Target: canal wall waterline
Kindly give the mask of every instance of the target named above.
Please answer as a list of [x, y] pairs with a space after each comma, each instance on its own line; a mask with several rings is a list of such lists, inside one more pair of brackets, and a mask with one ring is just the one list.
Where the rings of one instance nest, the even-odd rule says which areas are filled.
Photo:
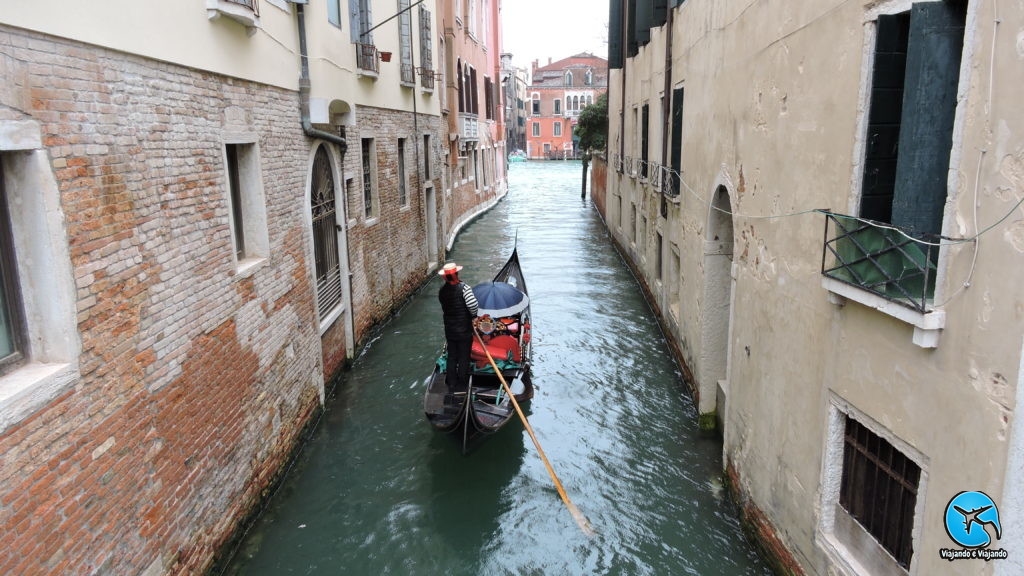
[[[745, 534], [756, 546], [776, 574], [787, 576], [800, 576], [804, 574], [800, 564], [796, 559], [764, 512], [759, 509], [745, 490], [735, 463], [722, 450], [725, 467], [722, 471], [724, 484], [730, 497], [735, 505]], [[622, 261], [631, 273], [656, 319], [676, 363], [679, 367], [694, 404], [699, 406], [699, 389], [681, 348], [642, 272], [635, 264], [610, 228], [605, 217], [607, 197], [607, 163], [603, 155], [594, 155], [592, 160], [591, 185], [591, 200], [612, 244]], [[715, 430], [717, 439], [722, 440], [723, 424], [720, 415], [725, 413], [725, 398], [720, 396], [715, 413], [697, 413], [700, 428], [706, 431]]]

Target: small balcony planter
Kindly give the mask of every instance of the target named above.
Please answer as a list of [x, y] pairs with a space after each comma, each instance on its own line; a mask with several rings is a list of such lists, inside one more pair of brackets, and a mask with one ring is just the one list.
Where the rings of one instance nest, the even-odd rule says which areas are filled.
[[383, 51], [379, 52], [381, 61], [385, 62], [390, 62], [392, 54], [391, 52]]

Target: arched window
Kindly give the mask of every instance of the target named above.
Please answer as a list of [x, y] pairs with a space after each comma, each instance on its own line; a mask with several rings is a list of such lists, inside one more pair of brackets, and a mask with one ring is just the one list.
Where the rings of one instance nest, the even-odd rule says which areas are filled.
[[538, 93], [533, 93], [531, 98], [532, 102], [531, 109], [531, 114], [535, 116], [540, 115], [540, 97]]
[[588, 106], [592, 104], [593, 102], [592, 95], [587, 95], [586, 98], [587, 104]]
[[316, 273], [316, 294], [320, 319], [324, 318], [342, 301], [341, 262], [337, 230], [338, 220], [334, 172], [332, 159], [325, 146], [321, 144], [315, 153], [311, 178], [311, 201], [314, 254]]
[[592, 85], [593, 83], [593, 75], [592, 70], [588, 69], [586, 72], [585, 77], [585, 84], [588, 85]]
[[573, 76], [571, 71], [567, 71], [565, 75], [565, 85], [568, 86], [572, 86], [573, 82]]
[[580, 100], [579, 96], [574, 96], [573, 99], [573, 109], [575, 110], [579, 110], [580, 108]]

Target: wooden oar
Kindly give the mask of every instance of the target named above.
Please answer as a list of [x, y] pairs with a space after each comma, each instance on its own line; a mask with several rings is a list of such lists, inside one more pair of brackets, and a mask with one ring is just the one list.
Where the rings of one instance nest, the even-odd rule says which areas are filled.
[[583, 533], [589, 536], [593, 536], [594, 532], [585, 516], [572, 502], [567, 495], [561, 483], [535, 435], [525, 415], [522, 411], [516, 399], [514, 394], [505, 380], [500, 369], [496, 364], [480, 334], [474, 328], [474, 333], [481, 345], [490, 363], [513, 405], [526, 430], [534, 443], [542, 460], [546, 467], [548, 472], [551, 477], [559, 495]]

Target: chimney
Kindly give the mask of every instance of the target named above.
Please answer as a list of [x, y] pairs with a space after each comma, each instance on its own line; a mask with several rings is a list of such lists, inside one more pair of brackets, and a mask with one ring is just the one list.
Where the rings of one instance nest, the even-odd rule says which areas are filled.
[[552, 59], [549, 55], [548, 60], [548, 65], [551, 65], [552, 63]]

